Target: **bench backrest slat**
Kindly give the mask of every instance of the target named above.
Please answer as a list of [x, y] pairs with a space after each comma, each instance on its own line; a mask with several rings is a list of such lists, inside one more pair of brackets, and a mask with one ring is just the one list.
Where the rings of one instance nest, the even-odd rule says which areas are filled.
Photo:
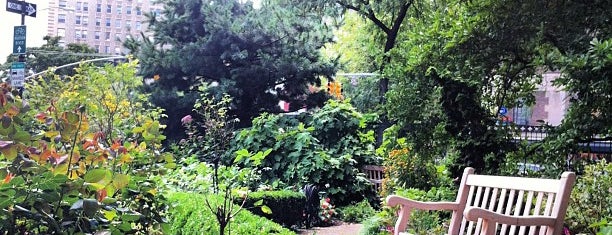
[[[502, 214], [516, 216], [552, 216], [563, 220], [567, 206], [567, 202], [571, 188], [574, 179], [567, 181], [568, 172], [560, 179], [548, 179], [479, 175], [473, 174], [473, 169], [469, 168], [464, 173], [457, 198], [457, 202], [463, 203], [462, 210], [467, 206], [479, 207]], [[560, 221], [554, 226], [532, 226], [497, 224], [495, 230], [501, 235], [549, 235], [564, 222]], [[453, 220], [457, 219], [461, 222], [452, 221], [449, 230], [449, 234], [472, 235], [479, 235], [483, 226], [483, 220], [469, 221], [453, 212]]]

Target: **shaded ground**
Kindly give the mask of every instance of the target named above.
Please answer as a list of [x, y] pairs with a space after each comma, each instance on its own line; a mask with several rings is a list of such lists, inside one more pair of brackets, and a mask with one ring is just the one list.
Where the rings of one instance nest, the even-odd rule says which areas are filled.
[[342, 223], [337, 225], [326, 227], [316, 227], [309, 229], [303, 229], [298, 232], [299, 235], [354, 235], [358, 235], [360, 230], [362, 226], [361, 224]]

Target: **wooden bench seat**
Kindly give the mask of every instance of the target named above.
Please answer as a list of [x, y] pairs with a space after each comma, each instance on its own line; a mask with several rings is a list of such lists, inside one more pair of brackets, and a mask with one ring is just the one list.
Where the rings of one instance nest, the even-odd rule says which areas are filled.
[[429, 210], [451, 210], [452, 214], [448, 234], [455, 235], [492, 235], [496, 234], [505, 235], [557, 235], [561, 233], [571, 191], [576, 178], [575, 173], [571, 172], [564, 172], [560, 179], [549, 179], [479, 175], [474, 174], [474, 168], [465, 168], [456, 200], [452, 202], [420, 202], [394, 195], [388, 196], [386, 200], [388, 206], [400, 206], [399, 217], [394, 230], [396, 235], [398, 235], [406, 229], [412, 209]]

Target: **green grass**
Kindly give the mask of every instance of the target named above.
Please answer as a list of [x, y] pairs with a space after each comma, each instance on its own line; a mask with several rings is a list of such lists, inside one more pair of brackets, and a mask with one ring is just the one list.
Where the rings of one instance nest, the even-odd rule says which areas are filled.
[[[169, 210], [169, 221], [171, 224], [171, 234], [219, 234], [219, 229], [215, 217], [205, 205], [205, 195], [192, 193], [180, 193], [170, 193], [167, 197], [171, 207]], [[243, 234], [247, 235], [252, 234], [254, 235], [265, 234], [296, 235], [291, 230], [284, 228], [278, 224], [264, 218], [257, 216], [246, 210], [242, 210], [232, 221], [230, 225], [231, 234]], [[222, 201], [221, 197], [214, 197], [214, 200]]]

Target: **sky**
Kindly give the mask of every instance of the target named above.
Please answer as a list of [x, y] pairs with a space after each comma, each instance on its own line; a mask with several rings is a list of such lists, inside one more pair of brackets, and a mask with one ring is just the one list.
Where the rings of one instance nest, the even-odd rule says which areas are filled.
[[[47, 0], [26, 0], [26, 2], [32, 3], [37, 5], [37, 17], [35, 18], [26, 16], [25, 21], [25, 25], [27, 26], [26, 43], [26, 47], [31, 47], [40, 46], [44, 44], [43, 38], [46, 34], [46, 29], [48, 14], [48, 8], [49, 4]], [[6, 57], [12, 53], [13, 31], [14, 26], [21, 25], [21, 18], [20, 14], [9, 12], [6, 11], [7, 0], [0, 0], [1, 5], [0, 10], [0, 63], [6, 62]]]

